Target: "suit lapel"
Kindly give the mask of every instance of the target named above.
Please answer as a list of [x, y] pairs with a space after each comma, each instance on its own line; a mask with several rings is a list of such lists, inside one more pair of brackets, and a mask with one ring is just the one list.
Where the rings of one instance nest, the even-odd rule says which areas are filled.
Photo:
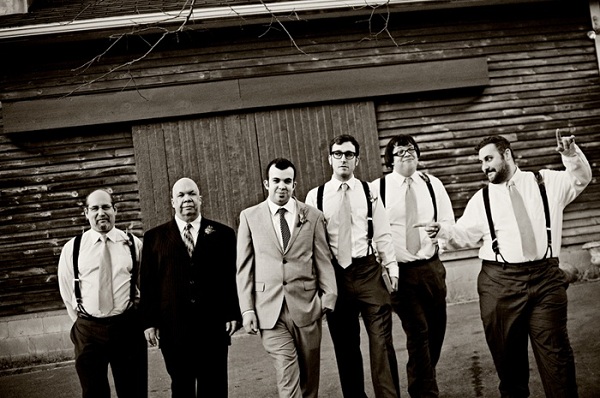
[[303, 223], [298, 222], [301, 214], [306, 214], [306, 206], [302, 203], [296, 199], [296, 217], [291, 221], [294, 223], [293, 228], [293, 232], [287, 247], [286, 252], [288, 251], [295, 241], [300, 232], [304, 225], [304, 221]]
[[207, 219], [204, 217], [202, 217], [201, 220], [198, 233], [195, 247], [194, 252], [194, 256], [198, 253], [202, 252], [203, 249], [205, 245], [206, 234], [205, 232], [207, 228], [207, 227], [211, 225], [211, 220]]
[[173, 218], [168, 229], [168, 234], [167, 239], [171, 242], [173, 246], [178, 248], [181, 251], [188, 252], [182, 238], [176, 221]]
[[[275, 230], [275, 226], [273, 222], [272, 223], [273, 217], [268, 204], [266, 200], [262, 205], [261, 213], [259, 219], [263, 225], [262, 227], [269, 231], [270, 231], [269, 235], [279, 249], [281, 253], [284, 253], [283, 249], [278, 237], [277, 231]], [[288, 246], [289, 249], [289, 243]]]

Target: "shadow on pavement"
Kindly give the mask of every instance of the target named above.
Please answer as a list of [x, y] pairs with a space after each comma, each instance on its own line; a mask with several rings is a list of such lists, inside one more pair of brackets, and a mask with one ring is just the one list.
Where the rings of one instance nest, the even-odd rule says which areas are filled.
[[[482, 330], [478, 302], [450, 305], [448, 309], [448, 326], [442, 354], [437, 370], [441, 398], [497, 397], [497, 378]], [[580, 398], [600, 398], [600, 317], [598, 313], [600, 298], [600, 281], [589, 281], [572, 284], [568, 289], [569, 303], [569, 334], [575, 357]], [[241, 330], [234, 337], [230, 353], [230, 398], [256, 397], [265, 398], [277, 398], [274, 369], [257, 336], [248, 335]], [[75, 398], [80, 396], [80, 388], [72, 360], [66, 363], [34, 368], [29, 372], [2, 376], [0, 380], [0, 397], [13, 398], [46, 398], [50, 397]], [[341, 398], [334, 354], [329, 333], [325, 324], [323, 336], [320, 396], [327, 398]], [[169, 377], [165, 370], [160, 352], [156, 349], [149, 349], [149, 398], [170, 398]], [[394, 342], [398, 359], [403, 397], [407, 397], [405, 365], [407, 361], [406, 342], [398, 317], [394, 315]], [[530, 389], [532, 398], [544, 397], [535, 362], [530, 351]], [[373, 397], [368, 364], [368, 341], [363, 328], [362, 344], [365, 367], [367, 394]], [[209, 397], [211, 394], [202, 393], [200, 397]]]

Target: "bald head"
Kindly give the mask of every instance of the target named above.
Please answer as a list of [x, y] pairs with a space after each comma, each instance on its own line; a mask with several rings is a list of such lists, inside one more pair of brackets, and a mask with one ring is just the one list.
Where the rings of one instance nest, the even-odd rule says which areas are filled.
[[199, 194], [199, 189], [196, 183], [191, 178], [181, 178], [173, 185], [172, 192], [172, 206], [175, 210], [177, 217], [184, 221], [189, 222], [194, 221], [200, 215], [201, 207], [201, 198]]

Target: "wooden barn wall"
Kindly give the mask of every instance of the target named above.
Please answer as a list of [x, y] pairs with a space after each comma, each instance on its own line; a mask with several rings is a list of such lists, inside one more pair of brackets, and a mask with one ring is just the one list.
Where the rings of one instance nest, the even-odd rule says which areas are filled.
[[263, 183], [266, 166], [275, 157], [286, 157], [294, 163], [297, 169], [295, 196], [304, 201], [308, 190], [322, 183], [331, 177], [331, 168], [327, 161], [328, 143], [333, 136], [346, 133], [354, 135], [361, 144], [361, 152], [366, 159], [357, 169], [357, 175], [371, 180], [380, 174], [379, 151], [374, 107], [372, 102], [359, 102], [273, 110], [231, 115], [208, 116], [204, 118], [137, 126], [133, 128], [133, 138], [139, 183], [144, 231], [169, 220], [174, 214], [170, 204], [170, 188], [180, 177], [189, 177], [197, 182], [203, 199], [202, 215], [226, 224], [237, 230], [240, 211], [264, 200], [267, 195]]
[[[440, 60], [486, 56], [492, 83], [481, 91], [430, 92], [417, 95], [364, 99], [373, 101], [380, 151], [391, 136], [398, 133], [415, 133], [423, 148], [422, 167], [441, 178], [450, 192], [457, 216], [461, 215], [467, 200], [484, 180], [472, 148], [483, 135], [497, 133], [513, 138], [522, 168], [561, 167], [560, 158], [553, 152], [555, 128], [574, 134], [593, 166], [594, 180], [581, 197], [567, 208], [563, 245], [576, 245], [600, 238], [598, 167], [600, 156], [600, 88], [594, 42], [585, 35], [590, 29], [588, 2], [573, 4], [549, 4], [474, 8], [391, 15], [386, 31], [380, 31], [383, 17], [309, 21], [285, 21], [287, 32], [267, 26], [181, 32], [177, 37], [168, 38], [140, 62], [117, 69], [146, 51], [150, 42], [134, 37], [121, 41], [94, 63], [84, 64], [107, 49], [109, 41], [66, 43], [29, 40], [0, 48], [11, 55], [11, 62], [0, 63], [0, 101], [6, 102], [166, 86], [379, 65], [407, 64]], [[117, 193], [119, 227], [132, 227], [139, 235], [147, 225], [142, 224], [140, 200], [150, 193], [138, 184], [135, 144], [154, 145], [151, 136], [160, 134], [159, 127], [166, 122], [168, 131], [185, 131], [216, 115], [198, 115], [198, 121], [161, 120], [138, 128], [132, 137], [132, 126], [105, 125], [91, 128], [0, 136], [0, 315], [62, 308], [56, 281], [56, 268], [63, 243], [88, 225], [81, 210], [85, 193], [98, 186], [109, 187]], [[264, 119], [294, 111], [278, 110], [273, 115], [271, 110], [247, 110], [242, 115], [264, 112]], [[245, 184], [256, 187], [259, 173], [257, 165]], [[210, 134], [224, 131], [215, 118], [207, 128]], [[211, 149], [206, 154], [222, 161], [235, 161]], [[165, 179], [156, 195], [168, 198]], [[265, 146], [278, 144], [269, 140], [269, 130], [263, 129]], [[218, 182], [218, 191], [232, 188], [225, 182]], [[227, 210], [233, 215], [242, 203], [233, 204]], [[217, 115], [224, 123], [236, 115]], [[162, 209], [170, 204], [163, 199], [155, 207]], [[226, 146], [234, 156], [243, 149]], [[248, 203], [259, 198], [255, 192], [247, 197]], [[302, 175], [315, 171], [305, 164]], [[173, 100], [173, 115], [181, 104]], [[331, 138], [319, 136], [323, 146]], [[103, 113], [101, 105], [89, 112]], [[260, 118], [254, 114], [254, 128]], [[223, 139], [211, 136], [211, 143]]]
[[68, 240], [85, 229], [89, 229], [89, 224], [83, 213], [86, 195], [96, 188], [104, 188], [113, 192], [117, 210], [117, 226], [141, 236], [141, 219], [136, 171], [131, 134], [126, 128], [101, 128], [45, 134], [0, 135], [0, 238], [0, 316], [62, 308], [62, 301], [59, 294], [56, 274], [61, 248]]
[[535, 171], [544, 168], [565, 169], [556, 150], [555, 130], [560, 129], [562, 135], [573, 135], [592, 165], [594, 181], [566, 210], [562, 246], [580, 245], [600, 239], [600, 185], [597, 181], [600, 156], [600, 83], [593, 43], [586, 37], [587, 21], [577, 18], [553, 18], [549, 20], [537, 20], [534, 15], [515, 15], [507, 22], [475, 21], [457, 26], [450, 22], [426, 26], [408, 23], [396, 33], [407, 42], [401, 47], [408, 59], [418, 54], [419, 60], [431, 60], [439, 57], [485, 55], [488, 60], [490, 84], [481, 91], [448, 91], [381, 99], [376, 104], [381, 154], [390, 138], [397, 134], [412, 134], [418, 142], [421, 150], [420, 168], [439, 177], [444, 183], [451, 197], [456, 217], [460, 217], [469, 198], [486, 183], [474, 148], [483, 137], [496, 134], [504, 135], [512, 141], [518, 165], [523, 170]]

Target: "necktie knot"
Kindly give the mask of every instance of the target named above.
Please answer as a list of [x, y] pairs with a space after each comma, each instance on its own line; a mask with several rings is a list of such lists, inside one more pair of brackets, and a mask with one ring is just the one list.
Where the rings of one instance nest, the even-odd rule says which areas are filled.
[[407, 187], [410, 187], [412, 183], [413, 182], [412, 177], [407, 177], [405, 180], [407, 185], [409, 186]]
[[288, 211], [284, 208], [282, 207], [280, 208], [279, 208], [277, 212], [280, 216], [284, 217], [285, 216], [285, 212]]
[[345, 192], [346, 192], [348, 188], [348, 184], [346, 183], [342, 183], [341, 186], [342, 191]]

